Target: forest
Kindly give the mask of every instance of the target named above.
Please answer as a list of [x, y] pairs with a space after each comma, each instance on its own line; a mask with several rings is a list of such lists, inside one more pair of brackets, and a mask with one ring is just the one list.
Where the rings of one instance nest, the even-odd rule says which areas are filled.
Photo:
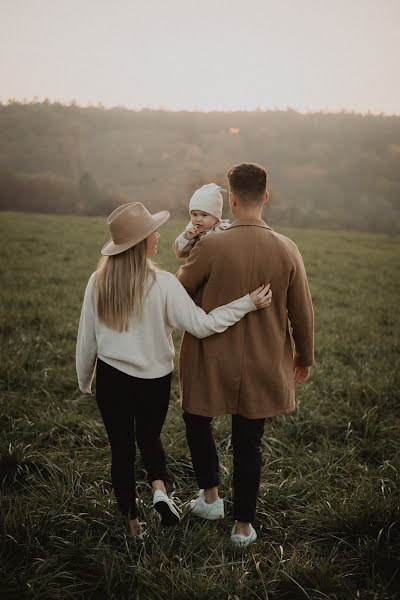
[[[144, 109], [136, 111], [121, 107], [82, 107], [73, 102], [68, 105], [47, 101], [18, 102], [12, 100], [0, 105], [0, 210], [91, 215], [105, 215], [121, 202], [142, 201], [150, 210], [169, 209], [173, 216], [185, 216], [190, 196], [199, 185], [213, 181], [227, 188], [227, 169], [240, 162], [256, 162], [267, 168], [270, 201], [264, 217], [273, 226], [307, 227], [394, 233], [400, 232], [400, 116], [347, 113], [299, 113], [293, 110], [259, 110], [252, 112], [177, 112]], [[225, 216], [230, 216], [226, 197]]]

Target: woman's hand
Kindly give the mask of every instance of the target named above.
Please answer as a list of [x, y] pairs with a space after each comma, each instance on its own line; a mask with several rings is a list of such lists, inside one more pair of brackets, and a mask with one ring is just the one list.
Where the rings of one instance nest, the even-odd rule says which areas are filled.
[[272, 292], [270, 288], [270, 284], [267, 285], [263, 284], [258, 288], [251, 293], [250, 292], [250, 297], [253, 303], [257, 309], [262, 309], [267, 307], [271, 305], [272, 299]]

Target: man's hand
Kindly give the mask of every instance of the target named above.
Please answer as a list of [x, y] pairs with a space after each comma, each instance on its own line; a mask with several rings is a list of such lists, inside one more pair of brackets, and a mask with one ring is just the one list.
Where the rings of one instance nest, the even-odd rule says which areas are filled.
[[294, 380], [295, 384], [300, 384], [305, 382], [309, 379], [311, 370], [311, 367], [295, 367], [294, 370]]

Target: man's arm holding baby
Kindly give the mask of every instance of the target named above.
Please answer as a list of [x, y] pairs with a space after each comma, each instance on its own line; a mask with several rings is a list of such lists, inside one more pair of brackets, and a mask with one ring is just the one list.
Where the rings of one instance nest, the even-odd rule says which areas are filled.
[[207, 250], [207, 243], [209, 243], [209, 236], [206, 236], [194, 245], [185, 264], [181, 266], [176, 275], [176, 276], [191, 297], [194, 298], [199, 289], [203, 287], [209, 277], [210, 271], [210, 266], [209, 253]]

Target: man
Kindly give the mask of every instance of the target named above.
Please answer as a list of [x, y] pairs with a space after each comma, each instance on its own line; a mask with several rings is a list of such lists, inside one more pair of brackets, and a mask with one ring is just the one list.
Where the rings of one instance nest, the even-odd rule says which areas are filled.
[[196, 244], [177, 276], [190, 295], [206, 312], [243, 294], [263, 283], [270, 283], [273, 295], [271, 307], [249, 315], [222, 334], [200, 340], [185, 332], [180, 355], [180, 371], [182, 398], [187, 437], [199, 490], [199, 497], [191, 503], [193, 514], [208, 519], [218, 519], [224, 516], [223, 500], [218, 497], [219, 471], [218, 457], [212, 431], [212, 418], [226, 414], [232, 414], [233, 478], [233, 503], [235, 524], [230, 537], [235, 545], [248, 545], [258, 537], [251, 524], [254, 520], [261, 473], [261, 442], [266, 417], [291, 413], [295, 408], [294, 383], [302, 383], [308, 379], [313, 361], [313, 308], [306, 275], [300, 252], [290, 239], [273, 231], [261, 218], [263, 205], [268, 201], [266, 170], [255, 164], [239, 164], [228, 172], [230, 207], [236, 219], [226, 231], [207, 236]]

